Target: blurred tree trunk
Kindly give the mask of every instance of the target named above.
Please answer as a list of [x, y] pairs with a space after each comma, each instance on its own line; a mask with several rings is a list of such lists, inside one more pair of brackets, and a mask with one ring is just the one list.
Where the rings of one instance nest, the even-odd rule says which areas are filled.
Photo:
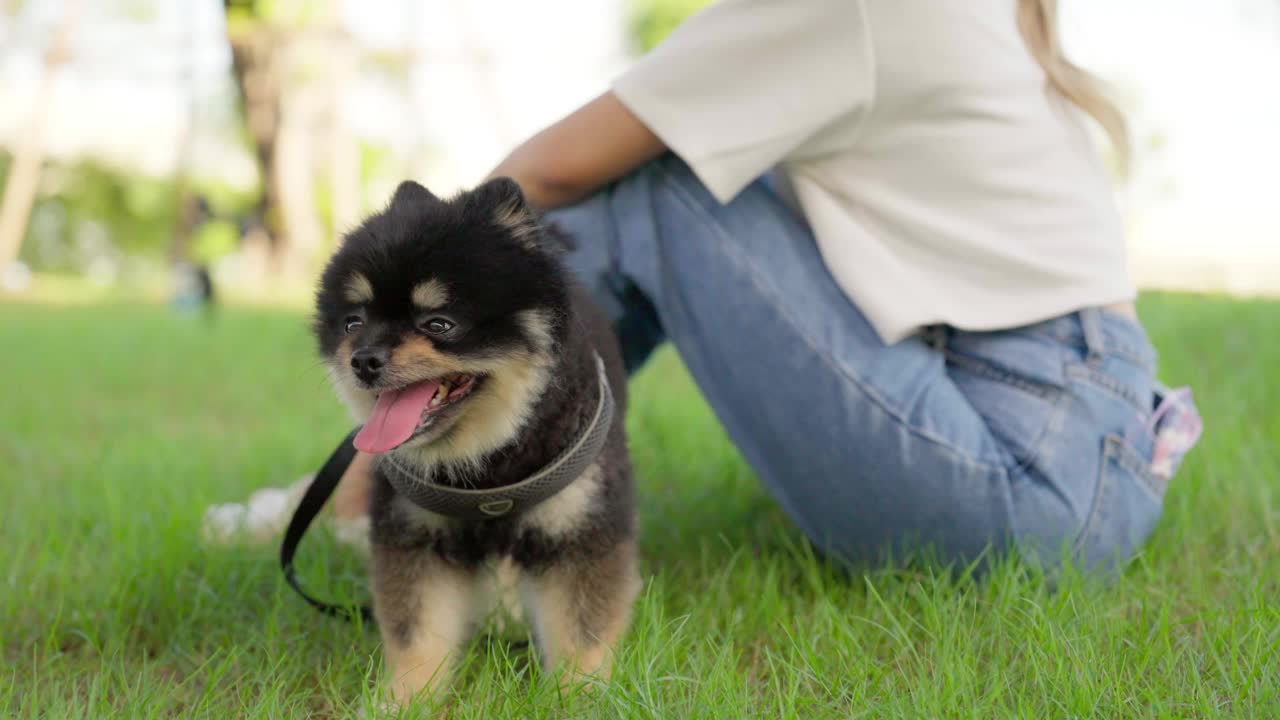
[[185, 3], [181, 8], [186, 49], [182, 69], [182, 90], [186, 93], [187, 105], [187, 115], [178, 146], [178, 157], [175, 163], [175, 201], [176, 207], [173, 239], [170, 249], [170, 263], [190, 261], [192, 239], [199, 225], [206, 218], [200, 200], [191, 194], [190, 165], [194, 149], [198, 111], [198, 95], [195, 85], [195, 74], [196, 31], [193, 21], [192, 9]]
[[[323, 112], [323, 96], [300, 84], [289, 89], [288, 101], [282, 104], [275, 140], [272, 167], [279, 233], [272, 259], [272, 270], [288, 282], [305, 280], [322, 244], [323, 226], [317, 211], [315, 158], [317, 154], [314, 139], [315, 118]], [[306, 37], [297, 37], [291, 45], [288, 52], [305, 52]]]
[[[246, 249], [256, 252], [259, 241], [266, 240], [266, 272], [278, 283], [294, 283], [308, 280], [325, 242], [325, 230], [319, 214], [316, 183], [319, 166], [318, 159], [341, 148], [320, 149], [318, 140], [335, 138], [323, 128], [334, 87], [316, 80], [332, 71], [334, 64], [351, 62], [343, 36], [334, 40], [332, 12], [325, 13], [313, 6], [285, 6], [249, 0], [223, 0], [228, 14], [227, 32], [232, 52], [232, 71], [240, 93], [244, 120], [251, 139], [263, 187], [251, 226], [245, 234]], [[335, 222], [350, 221], [359, 211], [353, 211], [350, 186], [334, 187]], [[352, 166], [358, 192], [358, 157], [329, 157], [347, 172]], [[287, 13], [309, 8], [306, 18]], [[232, 22], [233, 8], [240, 22]], [[342, 84], [342, 68], [335, 82]], [[330, 186], [335, 184], [336, 174], [330, 176]]]
[[268, 243], [273, 270], [280, 270], [279, 258], [286, 254], [287, 236], [281, 231], [280, 206], [280, 180], [277, 162], [277, 147], [281, 121], [281, 90], [278, 76], [279, 62], [274, 34], [269, 28], [257, 27], [232, 33], [229, 26], [229, 40], [232, 57], [232, 72], [238, 88], [245, 125], [252, 143], [262, 185], [262, 192], [254, 209], [251, 227], [247, 228], [247, 235], [263, 234]]
[[332, 154], [329, 167], [330, 173], [329, 181], [333, 199], [332, 235], [330, 249], [337, 247], [346, 233], [354, 229], [359, 223], [363, 209], [361, 186], [361, 165], [359, 145], [352, 139], [344, 123], [336, 126], [332, 129]]
[[330, 58], [330, 95], [328, 100], [329, 130], [329, 182], [332, 195], [332, 246], [336, 247], [343, 235], [358, 223], [362, 211], [361, 192], [361, 165], [359, 147], [353, 138], [346, 122], [345, 106], [348, 88], [355, 73], [357, 58], [350, 36], [343, 30], [338, 29]]
[[57, 71], [69, 59], [70, 44], [81, 9], [78, 0], [65, 0], [62, 17], [55, 31], [53, 39], [44, 57], [44, 66], [32, 111], [15, 150], [12, 165], [5, 182], [0, 212], [0, 269], [6, 268], [18, 258], [39, 184], [45, 149], [45, 133]]

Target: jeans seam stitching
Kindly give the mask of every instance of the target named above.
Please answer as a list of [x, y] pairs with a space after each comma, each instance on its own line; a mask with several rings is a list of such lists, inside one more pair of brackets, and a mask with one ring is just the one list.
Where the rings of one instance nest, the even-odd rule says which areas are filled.
[[[1140, 398], [1121, 383], [1108, 376], [1100, 370], [1091, 366], [1069, 363], [1064, 367], [1068, 377], [1090, 383], [1103, 390], [1111, 393], [1134, 406], [1140, 413], [1144, 413], [1144, 405]], [[1149, 413], [1149, 408], [1145, 410]]]
[[1062, 389], [1046, 383], [1041, 383], [1024, 379], [1011, 372], [985, 361], [949, 349], [944, 351], [946, 358], [954, 364], [990, 380], [1006, 384], [1034, 395], [1043, 399], [1050, 399]]
[[1104, 497], [1109, 478], [1107, 466], [1112, 453], [1109, 439], [1104, 437], [1104, 450], [1101, 456], [1101, 462], [1097, 470], [1094, 481], [1094, 494], [1086, 518], [1073, 545], [1073, 555], [1078, 556], [1096, 536], [1096, 532], [1103, 509]]
[[832, 369], [844, 376], [881, 411], [893, 419], [906, 431], [930, 442], [961, 459], [968, 465], [977, 469], [1007, 473], [1010, 469], [1003, 464], [972, 456], [933, 434], [912, 424], [895, 409], [889, 406], [853, 369], [831, 357], [817, 346], [802, 327], [774, 297], [774, 293], [761, 283], [749, 264], [742, 261], [741, 257], [719, 225], [679, 183], [671, 182], [664, 171], [661, 178], [668, 187], [678, 196], [688, 209], [705, 216], [710, 220], [708, 224], [719, 239], [727, 254], [734, 257], [736, 264], [743, 269], [756, 289], [771, 298], [774, 309], [793, 328], [808, 347]]
[[1122, 468], [1136, 477], [1138, 483], [1151, 499], [1157, 502], [1163, 502], [1164, 494], [1154, 485], [1150, 466], [1131, 445], [1118, 435], [1112, 435], [1115, 439], [1108, 442], [1108, 457], [1114, 459]]

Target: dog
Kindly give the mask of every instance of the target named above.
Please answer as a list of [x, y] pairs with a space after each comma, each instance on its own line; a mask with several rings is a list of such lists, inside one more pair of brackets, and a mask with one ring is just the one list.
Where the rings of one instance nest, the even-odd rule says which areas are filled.
[[608, 679], [615, 645], [626, 629], [641, 582], [637, 562], [633, 473], [623, 430], [627, 377], [610, 323], [562, 263], [563, 243], [525, 199], [515, 181], [501, 177], [443, 200], [412, 180], [399, 184], [388, 207], [349, 233], [324, 270], [317, 291], [314, 333], [336, 392], [362, 426], [355, 447], [377, 456], [370, 502], [373, 609], [383, 638], [391, 703], [400, 706], [422, 693], [432, 697], [447, 687], [455, 658], [494, 603], [493, 566], [508, 568], [542, 665], [573, 685], [590, 676]]

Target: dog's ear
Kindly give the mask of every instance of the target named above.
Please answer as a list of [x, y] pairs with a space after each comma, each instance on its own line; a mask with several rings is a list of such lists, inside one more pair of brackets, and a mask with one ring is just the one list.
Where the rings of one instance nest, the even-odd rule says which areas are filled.
[[438, 204], [442, 201], [422, 185], [412, 180], [405, 180], [399, 184], [392, 198], [391, 205], [396, 206], [404, 205], [415, 206]]
[[529, 205], [519, 185], [509, 177], [497, 177], [486, 182], [472, 191], [469, 205], [520, 241], [530, 245], [536, 245], [541, 234], [539, 214]]
[[491, 179], [473, 189], [469, 194], [472, 205], [477, 208], [493, 208], [509, 206], [514, 207], [527, 207], [527, 203], [520, 187], [512, 178], [505, 176], [499, 176]]

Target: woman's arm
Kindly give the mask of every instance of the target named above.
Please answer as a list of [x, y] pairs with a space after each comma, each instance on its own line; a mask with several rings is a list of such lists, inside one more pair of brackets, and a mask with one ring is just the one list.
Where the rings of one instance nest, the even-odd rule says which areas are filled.
[[518, 146], [490, 173], [489, 177], [507, 176], [515, 180], [535, 208], [550, 209], [573, 203], [666, 151], [666, 145], [610, 92], [606, 92]]

